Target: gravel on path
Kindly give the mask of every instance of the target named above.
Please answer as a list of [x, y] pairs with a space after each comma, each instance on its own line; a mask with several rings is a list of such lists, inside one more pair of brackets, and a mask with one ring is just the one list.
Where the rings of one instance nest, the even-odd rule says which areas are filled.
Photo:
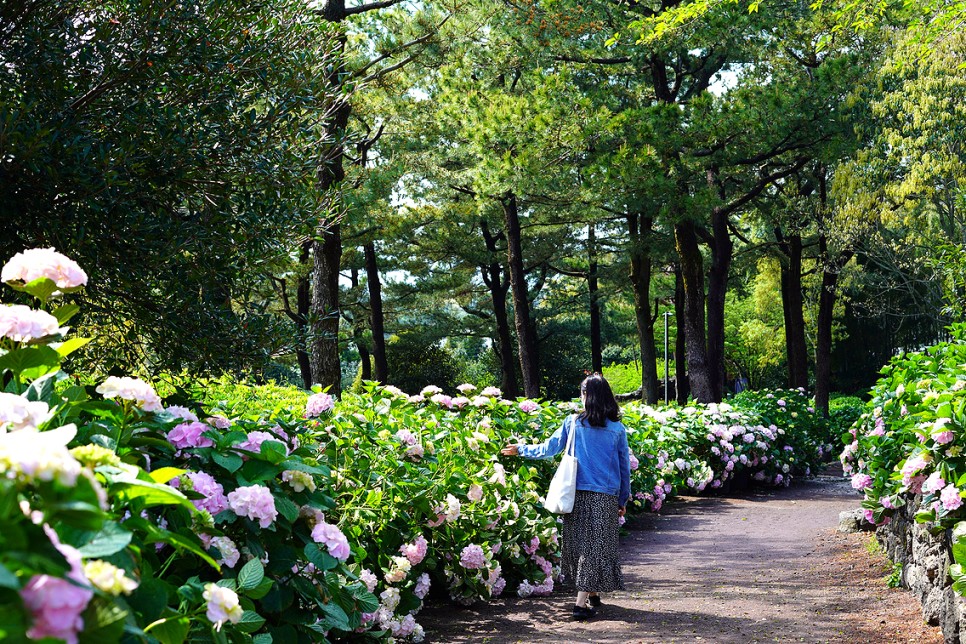
[[621, 541], [627, 590], [607, 595], [594, 621], [575, 622], [569, 617], [574, 595], [566, 590], [545, 598], [505, 598], [468, 608], [434, 605], [419, 614], [429, 642], [620, 642], [714, 642], [726, 644], [749, 644], [771, 642], [829, 642], [854, 644], [896, 642], [942, 644], [940, 630], [923, 624], [918, 602], [908, 591], [887, 587], [888, 561], [872, 546], [870, 534], [843, 534], [836, 532], [839, 512], [857, 507], [859, 498], [842, 478], [821, 476], [786, 489], [758, 490], [736, 497], [681, 497], [660, 515], [647, 515], [629, 523], [629, 535]]

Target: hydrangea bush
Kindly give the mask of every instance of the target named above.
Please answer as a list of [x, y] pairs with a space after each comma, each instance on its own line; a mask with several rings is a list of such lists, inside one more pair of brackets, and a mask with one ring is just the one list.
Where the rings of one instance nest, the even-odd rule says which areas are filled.
[[963, 520], [963, 495], [966, 490], [966, 455], [963, 450], [966, 421], [966, 325], [952, 328], [952, 340], [929, 348], [920, 353], [911, 353], [893, 359], [883, 370], [883, 375], [874, 388], [866, 411], [842, 437], [845, 447], [840, 456], [845, 472], [851, 476], [852, 486], [863, 493], [866, 519], [877, 525], [888, 524], [899, 507], [913, 511], [918, 522], [929, 524], [936, 532], [953, 527], [953, 554], [957, 563], [950, 569], [957, 592], [966, 595], [966, 580], [962, 567], [966, 562], [966, 524]]
[[[9, 285], [35, 299], [38, 306], [0, 305], [0, 486], [0, 633], [11, 641], [49, 637], [67, 641], [237, 642], [310, 641], [356, 638], [420, 642], [424, 635], [416, 616], [430, 593], [465, 605], [511, 592], [521, 596], [550, 594], [559, 580], [559, 518], [541, 507], [555, 462], [500, 458], [498, 449], [507, 443], [543, 440], [577, 409], [576, 404], [504, 399], [499, 389], [463, 384], [450, 393], [432, 385], [415, 394], [369, 383], [337, 400], [323, 390], [309, 393], [275, 386], [268, 395], [224, 381], [187, 383], [165, 398], [143, 379], [112, 376], [87, 386], [61, 371], [61, 360], [87, 342], [70, 336], [68, 322], [79, 308], [67, 300], [87, 281], [82, 269], [60, 254], [49, 250], [19, 254], [2, 272]], [[830, 449], [802, 391], [747, 393], [726, 404], [657, 410], [636, 404], [624, 408], [631, 449], [633, 508], [658, 511], [670, 495], [722, 489], [742, 480], [785, 486], [795, 476], [808, 474]]]
[[137, 378], [111, 376], [94, 387], [79, 386], [60, 369], [62, 360], [88, 341], [70, 337], [68, 322], [80, 309], [65, 299], [86, 284], [86, 275], [74, 262], [50, 249], [20, 253], [2, 269], [5, 283], [35, 299], [36, 306], [0, 304], [0, 520], [0, 638], [12, 642], [50, 638], [69, 642], [153, 641], [165, 644], [189, 641], [243, 642], [320, 641], [359, 629], [364, 613], [377, 611], [379, 603], [356, 574], [348, 539], [329, 518], [334, 507], [330, 474], [313, 443], [298, 436], [299, 426], [205, 416], [200, 408], [166, 407], [151, 385]]

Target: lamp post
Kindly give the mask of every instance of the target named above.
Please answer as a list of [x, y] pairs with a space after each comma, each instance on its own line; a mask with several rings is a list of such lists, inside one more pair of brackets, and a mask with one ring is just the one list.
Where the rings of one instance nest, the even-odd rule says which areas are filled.
[[669, 311], [665, 311], [663, 315], [664, 319], [664, 368], [665, 372], [664, 377], [665, 406], [669, 403], [669, 371], [668, 354], [669, 350], [668, 327], [668, 317], [674, 314]]

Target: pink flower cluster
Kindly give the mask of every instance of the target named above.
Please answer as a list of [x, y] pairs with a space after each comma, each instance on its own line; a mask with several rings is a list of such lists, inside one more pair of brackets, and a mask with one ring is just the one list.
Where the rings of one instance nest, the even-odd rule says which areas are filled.
[[180, 424], [174, 427], [166, 436], [167, 440], [173, 445], [179, 449], [203, 447], [210, 447], [214, 445], [213, 441], [209, 438], [201, 435], [211, 428], [206, 424], [195, 421]]
[[100, 385], [95, 390], [105, 398], [118, 398], [133, 401], [146, 411], [157, 412], [164, 410], [161, 401], [151, 385], [137, 378], [110, 376]]
[[[263, 431], [252, 431], [247, 434], [246, 440], [236, 446], [240, 449], [254, 453], [260, 453], [261, 449], [261, 444], [266, 441], [271, 441], [282, 442], [280, 438], [269, 432]], [[289, 449], [285, 445], [285, 451], [288, 455]]]
[[335, 402], [333, 397], [327, 393], [319, 393], [310, 395], [306, 403], [306, 417], [310, 418], [317, 417], [328, 411], [334, 409]]
[[78, 633], [83, 630], [84, 622], [81, 616], [93, 596], [93, 592], [89, 587], [82, 567], [80, 552], [70, 546], [61, 544], [55, 532], [45, 525], [44, 529], [54, 546], [66, 559], [70, 567], [66, 580], [48, 575], [37, 575], [31, 578], [20, 592], [25, 606], [32, 616], [33, 623], [26, 635], [32, 639], [52, 638], [66, 641], [69, 644], [76, 644], [78, 640]]
[[337, 526], [321, 521], [312, 528], [311, 536], [315, 542], [325, 544], [330, 555], [341, 561], [347, 560], [351, 552], [348, 540]]
[[429, 591], [431, 582], [428, 574], [423, 572], [417, 580], [414, 590], [416, 597], [423, 600]]
[[191, 480], [194, 491], [204, 495], [205, 499], [196, 499], [191, 502], [199, 509], [208, 511], [213, 517], [229, 508], [229, 503], [224, 494], [224, 487], [219, 483], [210, 475], [204, 472], [189, 472], [184, 476]]
[[538, 411], [540, 408], [539, 404], [531, 400], [523, 400], [518, 404], [518, 408], [522, 411], [529, 414]]
[[53, 248], [38, 248], [28, 250], [18, 253], [5, 264], [0, 274], [0, 281], [7, 283], [14, 282], [20, 282], [29, 283], [38, 279], [45, 278], [49, 279], [62, 289], [74, 288], [86, 285], [89, 278], [76, 262], [58, 252]]
[[258, 521], [260, 527], [267, 528], [277, 517], [277, 512], [273, 495], [267, 487], [260, 485], [251, 485], [253, 486], [240, 487], [228, 494], [227, 498], [230, 509], [238, 516], [246, 517], [254, 521]]
[[486, 560], [484, 551], [482, 547], [476, 544], [471, 544], [463, 548], [460, 558], [460, 563], [464, 568], [471, 569], [480, 569], [486, 567]]
[[865, 489], [871, 487], [873, 480], [870, 475], [862, 473], [856, 473], [851, 478], [851, 486], [855, 489], [860, 491]]
[[422, 562], [426, 555], [428, 548], [428, 541], [420, 534], [414, 542], [405, 544], [400, 547], [400, 551], [409, 561], [414, 566]]
[[29, 342], [59, 333], [60, 325], [54, 316], [44, 311], [34, 310], [27, 306], [21, 305], [0, 305], [0, 337], [5, 337], [16, 342]]
[[447, 395], [441, 393], [433, 394], [430, 399], [432, 402], [448, 409], [452, 408], [454, 403], [453, 398]]

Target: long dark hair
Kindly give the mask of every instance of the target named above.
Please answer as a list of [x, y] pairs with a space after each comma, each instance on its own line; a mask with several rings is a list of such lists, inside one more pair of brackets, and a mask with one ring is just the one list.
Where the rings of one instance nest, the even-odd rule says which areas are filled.
[[619, 406], [609, 384], [601, 374], [594, 374], [589, 376], [581, 383], [580, 389], [584, 397], [584, 410], [578, 417], [581, 421], [586, 421], [591, 427], [605, 427], [607, 419], [615, 422], [619, 420]]

